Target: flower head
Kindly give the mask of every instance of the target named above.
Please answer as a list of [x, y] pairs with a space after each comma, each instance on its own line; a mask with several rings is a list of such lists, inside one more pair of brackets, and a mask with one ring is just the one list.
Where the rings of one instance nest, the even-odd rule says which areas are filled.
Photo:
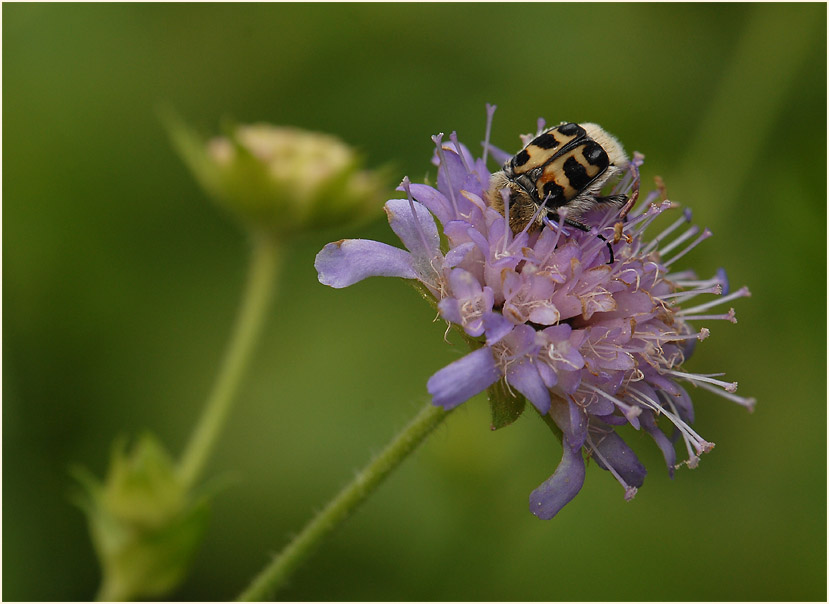
[[[453, 133], [448, 143], [436, 136], [437, 187], [403, 181], [401, 189], [407, 196], [385, 204], [391, 226], [403, 241], [406, 251], [373, 241], [345, 240], [326, 245], [315, 259], [321, 283], [341, 288], [373, 275], [411, 278], [432, 298], [442, 318], [463, 332], [473, 351], [435, 373], [426, 383], [434, 404], [449, 410], [486, 389], [491, 399], [495, 429], [515, 420], [527, 399], [561, 435], [563, 452], [558, 469], [530, 495], [530, 510], [540, 518], [550, 519], [579, 492], [585, 477], [585, 457], [591, 457], [623, 486], [626, 500], [634, 496], [647, 471], [615, 429], [626, 424], [648, 433], [662, 452], [670, 474], [681, 465], [696, 466], [700, 456], [714, 447], [692, 429], [694, 411], [686, 385], [708, 389], [751, 410], [755, 400], [735, 395], [736, 384], [718, 379], [721, 374], [696, 374], [684, 368], [696, 342], [707, 338], [709, 329], [692, 327], [691, 321], [735, 320], [733, 308], [724, 313], [711, 310], [749, 293], [746, 287], [730, 294], [724, 270], [705, 280], [688, 270], [678, 271], [673, 265], [712, 233], [691, 225], [687, 210], [665, 229], [649, 239], [644, 233], [657, 217], [678, 207], [656, 191], [631, 210], [639, 192], [638, 170], [644, 158], [637, 153], [610, 194], [628, 197], [627, 208], [595, 209], [580, 219], [594, 228], [587, 233], [555, 222], [514, 233], [504, 215], [487, 202], [490, 174], [485, 164], [488, 153], [502, 162], [510, 156], [484, 142], [484, 158], [475, 158]], [[678, 463], [674, 443], [681, 439], [687, 456]], [[690, 301], [706, 293], [721, 297], [699, 304]], [[515, 406], [517, 413], [504, 412], [504, 406]]]
[[128, 451], [123, 440], [119, 440], [114, 448], [107, 478], [101, 483], [86, 469], [76, 467], [75, 472], [81, 487], [76, 494], [76, 502], [87, 515], [91, 536], [102, 567], [103, 579], [99, 600], [125, 600], [160, 596], [172, 590], [183, 580], [206, 529], [208, 510], [207, 496], [190, 494], [177, 474], [175, 464], [160, 443], [151, 435], [147, 434], [138, 439], [133, 448]]
[[330, 135], [261, 123], [228, 127], [226, 135], [205, 140], [176, 118], [167, 116], [171, 136], [176, 147], [202, 186], [215, 201], [242, 219], [243, 223], [259, 230], [283, 236], [358, 220], [374, 211], [386, 193], [383, 173], [363, 170], [361, 157], [353, 149], [337, 138]]

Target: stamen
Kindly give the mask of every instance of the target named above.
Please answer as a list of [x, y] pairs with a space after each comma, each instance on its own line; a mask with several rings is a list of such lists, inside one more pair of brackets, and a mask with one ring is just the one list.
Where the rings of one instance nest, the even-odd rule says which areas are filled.
[[538, 217], [545, 208], [546, 205], [551, 196], [549, 193], [545, 198], [541, 205], [537, 207], [533, 214], [531, 218], [522, 230], [521, 233], [526, 233], [532, 225], [536, 223]]
[[483, 154], [483, 162], [486, 167], [488, 156], [490, 141], [491, 128], [493, 120], [494, 113], [498, 106], [487, 103], [486, 108], [487, 117], [486, 124]]
[[709, 287], [718, 283], [722, 288], [722, 294], [729, 294], [729, 284], [724, 270], [719, 268], [715, 275], [711, 278], [702, 280], [697, 278], [696, 274], [691, 270], [674, 273], [669, 273], [665, 278], [675, 284], [679, 287], [684, 289], [698, 287]]
[[[555, 237], [550, 250], [540, 264], [541, 267], [546, 266], [556, 251], [558, 243], [562, 233], [564, 233], [566, 237], [568, 235], [561, 226], [550, 219], [548, 215], [545, 215], [541, 221], [555, 233]], [[545, 202], [546, 204], [546, 197]]]
[[[665, 201], [663, 202], [651, 204], [646, 211], [639, 214], [632, 220], [627, 223], [637, 244], [635, 252], [636, 255], [646, 255], [653, 251], [657, 247], [659, 240], [655, 239], [646, 244], [644, 234], [645, 232], [662, 212], [679, 207], [671, 201]], [[636, 225], [634, 229], [631, 225]]]
[[706, 320], [726, 320], [736, 325], [737, 321], [735, 314], [735, 311], [732, 307], [727, 313], [719, 315], [693, 315], [687, 316], [681, 313], [677, 313], [679, 316], [680, 314], [685, 321]]
[[713, 444], [706, 441], [700, 436], [684, 421], [680, 417], [674, 404], [668, 399], [666, 399], [667, 404], [671, 407], [671, 411], [666, 409], [656, 401], [637, 389], [631, 387], [628, 391], [633, 398], [647, 407], [660, 414], [664, 415], [675, 425], [682, 435], [688, 449], [689, 455], [692, 455], [691, 446], [698, 453], [710, 451], [713, 446]]
[[[643, 254], [646, 254], [656, 247], [660, 241], [669, 235], [683, 224], [691, 221], [691, 210], [686, 208], [686, 209], [683, 213], [683, 217], [678, 219], [663, 231], [651, 240], [649, 244], [643, 249]], [[663, 202], [659, 205], [663, 205], [671, 202]], [[655, 205], [654, 205], [650, 207], [660, 207]]]
[[718, 395], [746, 408], [749, 412], [753, 412], [756, 404], [756, 399], [749, 397], [743, 397], [720, 389], [705, 383], [698, 383], [697, 385], [702, 388]]
[[[686, 424], [689, 434], [687, 435], [694, 440], [686, 440], [686, 445], [692, 444], [697, 454], [706, 453], [712, 451], [715, 447], [715, 443], [706, 441]], [[693, 455], [689, 448], [689, 454], [693, 458], [688, 460], [687, 464], [691, 468], [697, 467], [700, 458], [696, 455]], [[672, 401], [666, 399], [666, 403], [671, 407], [672, 412], [678, 416], [678, 412], [675, 405]], [[686, 438], [684, 434], [682, 438]]]
[[665, 277], [666, 279], [671, 281], [681, 287], [692, 287], [700, 285], [704, 285], [717, 282], [714, 280], [698, 280], [695, 272], [689, 268], [685, 270], [673, 273], [668, 273]]
[[[632, 178], [632, 194], [619, 213], [619, 220], [624, 220], [624, 219], [635, 205], [639, 197], [640, 191], [640, 176], [637, 162], [636, 161], [636, 154], [634, 154], [634, 160], [629, 163], [629, 173]], [[639, 156], [643, 161], [644, 157], [639, 153]]]
[[651, 191], [645, 198], [643, 203], [633, 210], [633, 213], [628, 216], [638, 216], [646, 212], [649, 207], [657, 202], [657, 200], [660, 196], [658, 191]]
[[446, 179], [450, 194], [450, 198], [454, 213], [454, 218], [459, 219], [460, 215], [455, 197], [454, 191], [445, 159], [442, 143], [443, 133], [439, 133], [438, 135], [431, 137], [435, 145], [436, 143], [439, 160], [445, 171]]
[[725, 375], [723, 374], [691, 374], [670, 369], [664, 372], [686, 380], [695, 384], [703, 382], [718, 386], [722, 388], [727, 392], [732, 393], [737, 390], [738, 382], [733, 382], [729, 383], [721, 380], [714, 379], [714, 376]]
[[698, 295], [708, 293], [718, 295], [722, 295], [722, 286], [718, 283], [712, 286], [698, 289], [681, 291], [660, 295], [659, 298], [665, 300], [675, 298], [677, 302], [682, 302], [688, 299], [690, 299]]
[[694, 333], [683, 335], [676, 333], [670, 334], [642, 332], [644, 331], [637, 331], [635, 335], [635, 339], [639, 340], [655, 342], [660, 345], [666, 343], [684, 341], [695, 339], [701, 341], [705, 339], [710, 335], [710, 331], [706, 328], [702, 328], [699, 333]]
[[627, 404], [606, 392], [586, 382], [582, 382], [582, 386], [606, 398], [615, 404], [622, 412], [634, 428], [638, 430], [640, 426], [638, 418], [642, 411], [639, 407]]
[[697, 313], [741, 297], [750, 297], [751, 293], [747, 287], [742, 287], [741, 289], [728, 295], [691, 308], [683, 309], [676, 314], [683, 316], [690, 313]]
[[500, 253], [500, 257], [507, 255], [510, 236], [512, 233], [509, 222], [510, 211], [509, 202], [510, 196], [508, 187], [504, 187], [500, 192], [501, 193], [505, 209], [504, 214], [504, 234], [502, 240], [502, 249]]
[[696, 225], [692, 225], [688, 230], [669, 244], [660, 249], [660, 253], [663, 257], [669, 253], [678, 246], [685, 242], [685, 241], [699, 232], [700, 228]]
[[692, 243], [688, 246], [681, 252], [669, 260], [663, 263], [665, 267], [669, 266], [677, 260], [681, 258], [695, 247], [701, 242], [711, 236], [712, 232], [706, 228], [700, 236]]
[[625, 501], [629, 501], [633, 499], [638, 491], [637, 487], [632, 486], [627, 484], [617, 471], [599, 451], [596, 445], [588, 434], [586, 439], [591, 450], [591, 454], [596, 456], [614, 477], [625, 489]]

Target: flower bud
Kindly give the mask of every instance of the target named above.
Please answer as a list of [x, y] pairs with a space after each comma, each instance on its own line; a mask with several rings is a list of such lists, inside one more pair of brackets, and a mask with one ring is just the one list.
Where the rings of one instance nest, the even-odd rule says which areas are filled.
[[126, 600], [160, 596], [175, 588], [183, 578], [206, 526], [207, 504], [205, 497], [193, 500], [177, 477], [173, 461], [154, 437], [145, 434], [130, 452], [125, 452], [124, 441], [119, 441], [114, 448], [107, 478], [102, 484], [85, 469], [76, 470], [76, 475], [83, 489], [76, 501], [87, 515], [93, 543], [101, 564], [103, 577], [99, 600]]
[[387, 194], [383, 172], [362, 171], [362, 160], [353, 149], [334, 136], [287, 127], [280, 127], [267, 124], [240, 125], [229, 128], [225, 136], [205, 140], [177, 120], [167, 120], [174, 144], [202, 187], [218, 204], [229, 209], [250, 227], [280, 236], [294, 235], [305, 231], [359, 220], [379, 210]]

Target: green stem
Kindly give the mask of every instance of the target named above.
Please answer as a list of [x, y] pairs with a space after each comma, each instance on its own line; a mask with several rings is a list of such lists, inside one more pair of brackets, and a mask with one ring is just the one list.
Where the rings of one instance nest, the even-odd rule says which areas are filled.
[[258, 574], [245, 591], [240, 594], [237, 601], [264, 601], [287, 581], [292, 573], [313, 551], [318, 544], [353, 512], [412, 451], [448, 416], [449, 412], [429, 404], [398, 434], [380, 454], [376, 457], [320, 512], [305, 527], [282, 551], [279, 555]]
[[266, 235], [259, 235], [254, 238], [247, 284], [236, 320], [233, 334], [225, 353], [219, 373], [212, 390], [205, 404], [202, 415], [181, 458], [178, 469], [180, 479], [188, 488], [196, 482], [206, 463], [229, 413], [236, 392], [261, 330], [273, 291], [281, 258], [281, 249], [274, 239]]

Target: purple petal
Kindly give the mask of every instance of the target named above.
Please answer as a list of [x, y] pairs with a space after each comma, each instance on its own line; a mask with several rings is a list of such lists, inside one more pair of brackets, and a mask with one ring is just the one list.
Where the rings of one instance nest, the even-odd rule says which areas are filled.
[[[607, 461], [629, 486], [641, 487], [647, 472], [633, 451], [615, 431], [611, 431], [602, 435], [594, 444], [595, 448]], [[593, 457], [602, 469], [608, 470], [607, 466], [598, 455]]]
[[490, 253], [490, 249], [489, 240], [481, 233], [473, 228], [467, 228], [467, 236], [473, 241], [485, 257], [489, 259]]
[[476, 248], [475, 244], [471, 242], [462, 243], [451, 248], [447, 253], [445, 258], [444, 265], [447, 268], [452, 268], [456, 267], [465, 260], [471, 251]]
[[357, 239], [349, 239], [327, 244], [316, 256], [315, 265], [320, 283], [336, 288], [343, 288], [372, 276], [397, 277], [412, 279], [418, 278], [412, 263], [412, 256], [408, 252], [377, 241]]
[[448, 221], [452, 220], [453, 212], [450, 201], [441, 193], [429, 185], [411, 183], [410, 190], [413, 198], [425, 206], [433, 214], [437, 217], [441, 224], [445, 225]]
[[[421, 204], [415, 201], [411, 205], [407, 199], [390, 200], [385, 204], [385, 208], [391, 228], [400, 239], [408, 250], [418, 259], [430, 259], [439, 254], [440, 241], [433, 215]], [[415, 213], [411, 212], [414, 206]]]
[[479, 281], [472, 274], [465, 270], [458, 268], [451, 271], [448, 278], [452, 293], [456, 298], [460, 299], [473, 298], [482, 294], [482, 287]]
[[558, 376], [551, 366], [544, 362], [540, 362], [536, 367], [541, 378], [544, 382], [547, 388], [553, 388], [558, 382]]
[[499, 341], [510, 333], [515, 326], [499, 313], [495, 312], [489, 312], [484, 314], [483, 321], [484, 326], [487, 336], [487, 345], [489, 346]]
[[514, 387], [529, 400], [537, 408], [540, 413], [545, 414], [549, 411], [551, 404], [549, 391], [539, 375], [533, 363], [526, 361], [511, 366], [507, 373], [507, 380], [510, 385]]
[[443, 155], [445, 162], [439, 166], [437, 183], [439, 191], [449, 198], [450, 196], [450, 183], [455, 197], [456, 203], [460, 203], [459, 199], [461, 196], [460, 191], [465, 187], [468, 173], [458, 153], [455, 151], [451, 142], [443, 142]]
[[448, 410], [464, 402], [475, 395], [483, 391], [502, 377], [487, 346], [470, 353], [440, 370], [427, 381], [427, 388], [433, 399], [433, 404]]
[[438, 304], [438, 309], [442, 318], [455, 324], [462, 325], [463, 319], [461, 314], [459, 301], [453, 297], [444, 297]]
[[657, 425], [652, 413], [648, 410], [644, 410], [640, 416], [641, 424], [652, 438], [662, 452], [664, 458], [668, 469], [669, 474], [673, 479], [676, 463], [676, 451], [673, 444]]
[[543, 300], [537, 300], [538, 304], [530, 310], [529, 320], [540, 325], [551, 325], [557, 322], [560, 318], [560, 314], [553, 304]]
[[550, 414], [557, 426], [562, 430], [565, 444], [574, 450], [580, 450], [586, 440], [587, 432], [587, 421], [581, 409], [568, 397], [567, 401], [559, 400], [559, 402], [551, 407]]
[[552, 518], [568, 503], [578, 494], [584, 482], [585, 474], [584, 460], [580, 448], [574, 450], [564, 444], [561, 461], [553, 475], [532, 492], [529, 499], [530, 511], [540, 519], [548, 520]]
[[558, 371], [558, 385], [566, 394], [573, 394], [579, 387], [581, 383], [582, 369], [572, 371]]
[[513, 154], [506, 152], [495, 146], [489, 143], [488, 147], [488, 151], [491, 157], [500, 165], [501, 165], [512, 157]]

